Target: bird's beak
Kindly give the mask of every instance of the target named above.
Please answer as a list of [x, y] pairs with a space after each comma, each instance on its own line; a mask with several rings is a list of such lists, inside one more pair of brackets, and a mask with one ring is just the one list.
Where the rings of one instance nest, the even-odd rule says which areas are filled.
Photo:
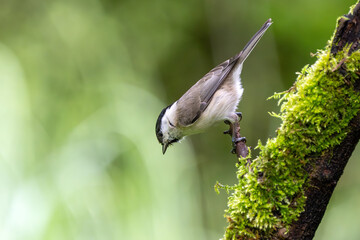
[[168, 143], [164, 143], [162, 146], [162, 151], [164, 155], [169, 145]]

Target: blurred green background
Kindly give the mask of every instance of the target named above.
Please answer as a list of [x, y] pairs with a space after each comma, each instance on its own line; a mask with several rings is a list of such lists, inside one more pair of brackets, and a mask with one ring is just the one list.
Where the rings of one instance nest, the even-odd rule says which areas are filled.
[[[264, 142], [273, 135], [280, 122], [267, 114], [271, 111], [279, 112], [275, 100], [265, 101], [272, 94], [289, 88], [304, 65], [315, 61], [310, 55], [325, 46], [334, 29], [337, 17], [348, 12], [354, 0], [285, 1], [245, 0], [147, 1], [79, 0], [75, 1], [65, 0], [35, 1], [1, 0], [0, 12], [0, 240], [25, 239], [126, 239], [135, 240], [220, 239], [227, 224], [223, 217], [227, 202], [227, 195], [223, 192], [218, 196], [212, 188], [217, 180], [224, 184], [235, 184], [235, 157], [229, 153], [231, 147], [229, 137], [222, 134], [226, 127], [223, 123], [206, 133], [191, 137], [169, 149], [165, 157], [161, 153], [161, 147], [155, 138], [154, 125], [160, 110], [177, 99], [197, 80], [217, 64], [237, 53], [268, 18], [272, 18], [274, 23], [246, 62], [242, 76], [245, 93], [238, 109], [243, 112], [242, 135], [247, 137], [249, 145], [255, 147], [259, 138]], [[351, 159], [337, 188], [315, 239], [360, 239], [360, 187], [359, 147]]]

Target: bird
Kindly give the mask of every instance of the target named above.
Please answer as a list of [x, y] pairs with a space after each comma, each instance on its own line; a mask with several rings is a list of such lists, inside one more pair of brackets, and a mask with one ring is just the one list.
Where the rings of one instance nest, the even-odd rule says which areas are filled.
[[181, 140], [186, 136], [201, 133], [218, 122], [223, 121], [230, 123], [238, 121], [242, 114], [236, 112], [237, 106], [241, 99], [244, 90], [242, 86], [240, 76], [244, 62], [272, 23], [271, 17], [263, 25], [253, 36], [240, 53], [225, 61], [211, 70], [198, 81], [176, 101], [163, 109], [160, 113], [157, 119], [155, 129], [157, 139], [162, 146], [162, 153], [164, 154], [169, 146]]

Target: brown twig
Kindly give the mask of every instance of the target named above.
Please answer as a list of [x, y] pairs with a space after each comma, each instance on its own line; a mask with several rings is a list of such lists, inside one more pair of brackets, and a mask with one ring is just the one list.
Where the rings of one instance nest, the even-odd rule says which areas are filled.
[[[234, 142], [234, 148], [238, 158], [242, 157], [245, 158], [247, 157], [249, 152], [246, 143], [246, 141], [236, 141], [238, 142]], [[235, 122], [232, 127], [232, 133], [233, 139], [240, 139], [242, 138], [240, 134], [240, 122]]]
[[232, 153], [236, 154], [238, 158], [243, 157], [241, 158], [245, 158], [248, 156], [249, 152], [248, 147], [247, 147], [245, 138], [241, 137], [240, 132], [240, 121], [235, 121], [234, 123], [226, 122], [224, 122], [230, 126], [229, 130], [224, 132], [224, 134], [228, 134], [232, 137], [232, 141], [233, 145]]

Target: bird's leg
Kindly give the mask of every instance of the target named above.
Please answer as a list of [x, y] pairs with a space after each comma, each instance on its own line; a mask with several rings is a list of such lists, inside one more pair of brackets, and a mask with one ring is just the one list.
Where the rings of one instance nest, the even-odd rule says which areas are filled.
[[229, 130], [223, 132], [224, 134], [228, 134], [232, 136], [232, 141], [235, 142], [247, 140], [245, 138], [235, 139], [234, 136], [235, 136], [234, 131], [234, 124], [235, 123], [241, 121], [242, 119], [242, 114], [241, 112], [237, 112], [231, 117], [235, 120], [232, 121], [235, 122], [233, 124], [231, 121], [227, 120], [224, 121], [225, 124], [229, 125]]
[[228, 134], [232, 136], [233, 138], [234, 134], [234, 123], [238, 122], [242, 120], [242, 113], [240, 112], [236, 112], [230, 116], [229, 119], [231, 119], [231, 121], [229, 120], [225, 120], [224, 123], [228, 125], [229, 125], [229, 130], [223, 132], [224, 134]]
[[236, 112], [237, 117], [238, 115], [239, 120], [237, 121], [241, 121], [242, 119], [242, 112]]
[[229, 125], [229, 130], [224, 131], [223, 133], [226, 134], [232, 135], [232, 131], [233, 125], [229, 120], [225, 120], [224, 123], [228, 125]]
[[[232, 140], [234, 148], [235, 146], [238, 142], [242, 142], [246, 143], [246, 138], [244, 137], [240, 137], [240, 121], [242, 120], [242, 113], [240, 112], [236, 112], [236, 117], [234, 114], [234, 118], [237, 119], [234, 123], [233, 125], [232, 132]], [[239, 136], [237, 136], [238, 134]]]
[[232, 142], [235, 144], [239, 143], [237, 142], [242, 142], [246, 143], [246, 138], [245, 137], [242, 137], [238, 138], [232, 139]]
[[246, 157], [248, 154], [248, 149], [245, 143], [246, 143], [246, 138], [240, 136], [240, 126], [239, 122], [241, 121], [242, 117], [242, 116], [241, 112], [235, 112], [231, 117], [232, 121], [227, 120], [224, 122], [230, 126], [229, 130], [224, 132], [224, 134], [228, 134], [232, 136], [232, 143], [233, 147], [231, 152], [235, 154], [236, 153], [238, 157]]

